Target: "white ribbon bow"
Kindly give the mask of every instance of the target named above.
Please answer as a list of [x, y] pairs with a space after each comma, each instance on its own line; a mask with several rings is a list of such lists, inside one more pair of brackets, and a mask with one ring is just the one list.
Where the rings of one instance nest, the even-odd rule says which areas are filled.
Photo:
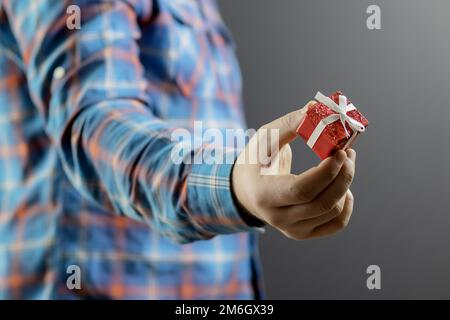
[[345, 95], [339, 95], [339, 104], [337, 104], [330, 98], [326, 96], [319, 92], [316, 93], [315, 99], [319, 102], [327, 106], [336, 113], [329, 116], [321, 120], [311, 135], [306, 144], [311, 148], [313, 147], [324, 130], [328, 125], [337, 121], [340, 120], [344, 128], [347, 137], [350, 137], [350, 135], [346, 128], [346, 122], [353, 131], [353, 136], [360, 132], [365, 132], [365, 126], [356, 120], [347, 115], [347, 112], [351, 111], [357, 108], [352, 104], [347, 105], [348, 101]]

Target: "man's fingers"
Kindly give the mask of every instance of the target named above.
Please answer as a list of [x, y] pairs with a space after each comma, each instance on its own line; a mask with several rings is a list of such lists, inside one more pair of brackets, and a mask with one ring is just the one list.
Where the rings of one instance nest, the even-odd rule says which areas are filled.
[[346, 195], [341, 200], [339, 204], [329, 212], [321, 215], [315, 218], [305, 220], [301, 220], [291, 225], [285, 227], [282, 231], [285, 235], [291, 238], [298, 240], [306, 239], [312, 237], [313, 232], [319, 227], [328, 223], [334, 220], [341, 215], [344, 210], [346, 203]]
[[314, 229], [310, 235], [311, 238], [315, 238], [333, 234], [345, 228], [348, 224], [352, 215], [354, 202], [354, 198], [350, 190], [348, 190], [345, 202], [344, 208], [339, 216], [328, 222]]
[[335, 180], [342, 168], [347, 158], [346, 152], [339, 150], [333, 156], [326, 159], [317, 166], [310, 169], [304, 172], [298, 176], [298, 181], [293, 189], [299, 191], [297, 203], [303, 203], [311, 201], [317, 196], [329, 185]]
[[296, 130], [300, 124], [309, 106], [316, 102], [310, 101], [306, 106], [296, 111], [290, 113], [267, 124], [261, 127], [252, 138], [240, 157], [239, 156], [239, 161], [247, 164], [253, 164], [257, 165], [253, 169], [257, 169], [261, 166], [267, 168], [275, 158], [278, 152], [287, 144], [296, 138], [297, 136]]
[[327, 222], [335, 218], [342, 212], [345, 202], [345, 195], [338, 203], [336, 206], [326, 213], [319, 211], [312, 211], [308, 205], [298, 205], [276, 208], [271, 209], [273, 218], [272, 224], [279, 227], [293, 226], [294, 230], [298, 225], [298, 228], [309, 229], [311, 230], [318, 226]]
[[343, 197], [344, 201], [343, 207], [339, 214], [334, 210], [317, 218], [299, 222], [288, 228], [282, 230], [283, 234], [292, 239], [299, 240], [310, 239], [333, 234], [339, 231], [347, 226], [353, 210], [353, 196], [349, 190], [345, 197]]
[[316, 103], [315, 101], [311, 101], [300, 109], [292, 112], [269, 123], [263, 126], [262, 129], [273, 130], [278, 130], [279, 138], [279, 142], [280, 148], [286, 144], [292, 141], [296, 136], [296, 130], [304, 116], [310, 105]]
[[306, 228], [312, 231], [313, 230], [318, 227], [331, 221], [342, 214], [345, 206], [346, 205], [346, 201], [347, 195], [345, 195], [332, 210], [318, 217], [305, 220], [298, 222], [300, 225], [300, 223]]
[[347, 159], [342, 166], [341, 170], [337, 176], [313, 201], [306, 205], [310, 207], [310, 210], [315, 211], [326, 212], [330, 211], [345, 194], [349, 188], [353, 180], [355, 168], [355, 162], [356, 154], [354, 150], [350, 149], [347, 152]]
[[263, 184], [265, 188], [265, 192], [271, 203], [268, 204], [275, 207], [280, 207], [291, 206], [308, 202], [312, 200], [324, 190], [338, 175], [347, 157], [345, 151], [339, 151], [333, 156], [328, 158], [321, 162], [319, 166], [310, 169], [299, 175], [289, 174], [291, 175], [267, 176], [262, 177]]

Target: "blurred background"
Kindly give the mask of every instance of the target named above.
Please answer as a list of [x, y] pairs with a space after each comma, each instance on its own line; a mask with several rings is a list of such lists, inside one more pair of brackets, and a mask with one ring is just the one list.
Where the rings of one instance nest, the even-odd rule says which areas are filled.
[[[450, 39], [450, 2], [446, 0], [372, 0], [316, 0], [312, 1], [294, 0], [220, 0], [223, 17], [234, 35], [244, 78], [245, 111], [249, 127], [256, 128], [303, 105], [314, 97], [316, 90], [328, 94], [337, 89], [342, 90], [367, 117], [372, 124], [355, 145], [358, 155], [356, 176], [352, 188], [356, 200], [353, 217], [347, 229], [335, 236], [317, 240], [295, 242], [270, 229], [261, 238], [260, 246], [268, 298], [279, 299], [385, 299], [398, 298], [413, 299], [450, 298]], [[292, 145], [294, 156], [293, 171], [299, 172], [317, 164], [319, 159], [298, 139]], [[373, 264], [381, 267], [381, 290], [368, 290], [366, 286], [366, 268]], [[368, 6], [374, 4], [381, 8], [381, 30], [369, 30], [366, 25]]]

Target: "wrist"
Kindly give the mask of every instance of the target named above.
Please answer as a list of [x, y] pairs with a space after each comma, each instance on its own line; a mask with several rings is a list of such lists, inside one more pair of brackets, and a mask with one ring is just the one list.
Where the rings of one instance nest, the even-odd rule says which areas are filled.
[[233, 199], [235, 206], [236, 207], [241, 218], [248, 226], [253, 227], [260, 228], [265, 226], [266, 225], [263, 221], [256, 217], [248, 210], [245, 207], [239, 200], [237, 194], [236, 196], [235, 187], [234, 170], [235, 166], [233, 164], [232, 171], [232, 172], [230, 176], [231, 180], [230, 187], [231, 195]]

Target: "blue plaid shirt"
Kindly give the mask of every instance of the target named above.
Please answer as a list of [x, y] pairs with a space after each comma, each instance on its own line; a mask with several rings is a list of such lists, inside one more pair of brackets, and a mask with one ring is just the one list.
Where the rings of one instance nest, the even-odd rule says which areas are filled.
[[[171, 138], [173, 128], [185, 128], [192, 131], [194, 122], [201, 120], [204, 128], [236, 129], [244, 127], [241, 103], [241, 80], [232, 40], [219, 15], [215, 1], [201, 0], [69, 0], [0, 0], [0, 298], [46, 299], [50, 298], [199, 299], [251, 299], [258, 295], [259, 268], [255, 232], [243, 221], [233, 200], [230, 184], [231, 164], [177, 164], [170, 160], [175, 143]], [[68, 28], [67, 21], [74, 17], [66, 10], [71, 4], [81, 8], [81, 30]], [[72, 290], [66, 285], [72, 265], [79, 266], [82, 288]], [[192, 156], [202, 151], [202, 146], [191, 150]], [[236, 149], [225, 149], [236, 157]]]

